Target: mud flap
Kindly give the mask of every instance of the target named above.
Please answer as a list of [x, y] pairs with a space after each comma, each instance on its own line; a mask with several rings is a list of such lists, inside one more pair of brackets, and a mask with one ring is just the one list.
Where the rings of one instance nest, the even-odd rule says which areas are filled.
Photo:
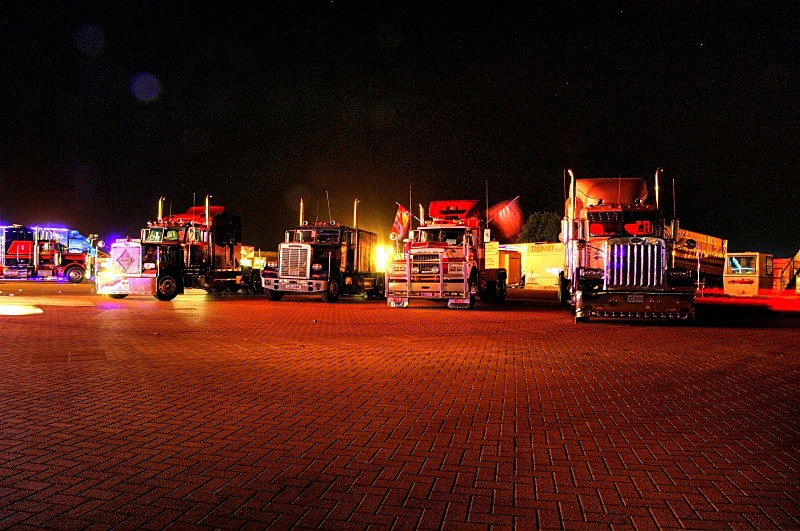
[[409, 303], [409, 299], [400, 297], [387, 297], [387, 306], [394, 308], [404, 308], [408, 307]]

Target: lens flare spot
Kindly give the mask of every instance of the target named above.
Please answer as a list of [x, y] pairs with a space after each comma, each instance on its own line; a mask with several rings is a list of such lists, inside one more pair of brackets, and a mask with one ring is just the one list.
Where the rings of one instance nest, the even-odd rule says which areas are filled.
[[161, 86], [160, 82], [156, 76], [150, 73], [145, 72], [134, 75], [130, 84], [130, 90], [135, 99], [147, 103], [149, 103], [157, 100], [161, 92]]
[[100, 29], [92, 25], [86, 25], [79, 28], [74, 35], [74, 41], [79, 51], [85, 55], [91, 57], [95, 57], [101, 55], [105, 49], [106, 41], [104, 34]]

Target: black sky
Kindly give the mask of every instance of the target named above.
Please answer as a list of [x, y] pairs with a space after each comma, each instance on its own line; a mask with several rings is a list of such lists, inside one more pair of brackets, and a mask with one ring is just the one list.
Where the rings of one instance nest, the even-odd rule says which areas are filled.
[[760, 250], [788, 257], [800, 249], [800, 102], [800, 2], [506, 2], [492, 3], [378, 2], [224, 2], [200, 9], [197, 2], [106, 1], [58, 2], [28, 0], [5, 2], [0, 13], [0, 41], [3, 73], [0, 84], [0, 222], [30, 224], [59, 222], [106, 237], [136, 235], [140, 226], [155, 217], [158, 196], [165, 196], [174, 213], [209, 195], [243, 217], [245, 243], [274, 251], [284, 229], [296, 222], [299, 196], [305, 197], [307, 218], [329, 219], [327, 195], [333, 219], [350, 223], [353, 199], [359, 195], [363, 226], [387, 237], [398, 202], [415, 205], [439, 198], [486, 198], [492, 203], [519, 195], [525, 213], [563, 210], [563, 169], [572, 167], [579, 177], [640, 176], [651, 182], [656, 167], [664, 167], [662, 189], [675, 181], [677, 211], [682, 227], [726, 238], [732, 250]]

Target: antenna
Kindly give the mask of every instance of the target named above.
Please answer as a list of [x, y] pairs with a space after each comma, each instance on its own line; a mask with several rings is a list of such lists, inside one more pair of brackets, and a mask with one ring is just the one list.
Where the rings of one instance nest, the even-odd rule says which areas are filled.
[[662, 168], [658, 167], [655, 173], [655, 196], [656, 210], [660, 212], [659, 195], [659, 181], [660, 173], [662, 172]]
[[672, 182], [672, 189], [673, 209], [673, 220], [676, 216], [676, 203], [675, 184], [675, 180], [673, 177]]
[[332, 219], [331, 211], [330, 208], [330, 204], [329, 199], [328, 192], [326, 189], [326, 198], [328, 210], [328, 220], [331, 221]]
[[487, 178], [485, 181], [485, 197], [486, 201], [485, 204], [486, 222], [488, 228], [489, 221], [488, 217], [489, 201], [488, 180]]
[[[410, 181], [409, 183], [409, 209], [413, 209], [412, 196], [412, 186]], [[413, 220], [409, 218], [409, 225], [408, 230], [410, 231], [413, 227]], [[419, 226], [419, 224], [423, 223], [424, 217], [420, 219], [418, 226]]]

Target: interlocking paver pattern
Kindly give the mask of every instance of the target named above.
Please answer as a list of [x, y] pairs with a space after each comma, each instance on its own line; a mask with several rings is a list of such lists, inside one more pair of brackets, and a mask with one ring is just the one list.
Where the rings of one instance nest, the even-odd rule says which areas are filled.
[[270, 302], [260, 297], [228, 296], [216, 298], [191, 292], [170, 303], [132, 297], [121, 301], [71, 293], [28, 299], [45, 309], [40, 315], [0, 316], [0, 526], [59, 528], [311, 528], [344, 529], [387, 528], [461, 529], [752, 528], [800, 528], [800, 319], [795, 315], [702, 319], [694, 324], [599, 322], [576, 326], [566, 312], [548, 301], [511, 298], [505, 306], [477, 305], [473, 311], [455, 311], [429, 302], [394, 310], [377, 300], [344, 300], [334, 305], [301, 298]]

